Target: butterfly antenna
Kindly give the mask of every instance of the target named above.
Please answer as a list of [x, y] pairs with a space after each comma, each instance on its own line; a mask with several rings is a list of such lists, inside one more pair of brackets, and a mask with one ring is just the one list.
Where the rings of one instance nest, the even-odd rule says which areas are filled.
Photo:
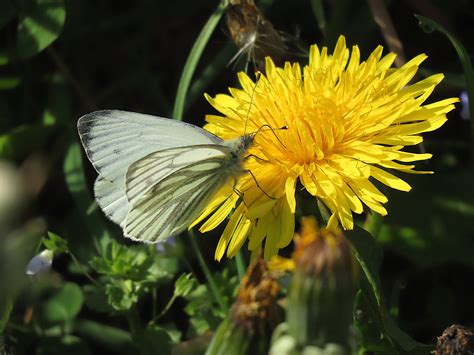
[[254, 95], [256, 91], [257, 86], [261, 76], [261, 74], [260, 72], [256, 72], [256, 80], [255, 85], [253, 88], [250, 98], [250, 102], [249, 107], [247, 111], [245, 123], [244, 128], [244, 135], [247, 130], [247, 125], [250, 112], [253, 102]]
[[253, 134], [256, 135], [262, 131], [263, 131], [263, 128], [267, 128], [272, 132], [275, 137], [284, 148], [286, 149], [286, 147], [277, 135], [276, 135], [275, 131], [278, 130], [285, 130], [289, 128], [287, 125], [275, 129], [269, 125], [268, 124], [264, 124]]

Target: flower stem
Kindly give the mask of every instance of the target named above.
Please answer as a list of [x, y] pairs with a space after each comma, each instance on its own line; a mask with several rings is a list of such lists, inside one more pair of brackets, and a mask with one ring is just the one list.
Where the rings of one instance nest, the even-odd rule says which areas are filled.
[[195, 254], [208, 282], [210, 288], [216, 300], [220, 307], [222, 312], [227, 313], [228, 307], [222, 295], [219, 290], [211, 273], [200, 251], [196, 241], [194, 233], [190, 230], [188, 233], [190, 237], [191, 242], [191, 246]]
[[165, 307], [160, 313], [161, 314], [156, 315], [149, 321], [149, 325], [151, 325], [167, 313], [173, 304], [177, 297], [176, 294], [173, 294], [173, 295]]
[[102, 286], [102, 285], [93, 278], [84, 268], [80, 263], [73, 253], [69, 250], [68, 251], [68, 252], [71, 257], [71, 258], [87, 279], [88, 279], [94, 284], [97, 286], [103, 287]]
[[245, 260], [244, 259], [241, 250], [239, 250], [236, 255], [236, 263], [239, 280], [242, 281], [243, 278], [245, 274], [246, 268]]

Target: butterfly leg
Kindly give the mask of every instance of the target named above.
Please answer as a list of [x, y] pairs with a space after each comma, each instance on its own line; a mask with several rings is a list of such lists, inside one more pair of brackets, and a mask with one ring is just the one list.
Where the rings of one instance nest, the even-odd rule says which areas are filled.
[[270, 163], [270, 161], [263, 158], [257, 156], [253, 154], [250, 154], [246, 156], [245, 159], [252, 157], [258, 160], [266, 163]]
[[252, 172], [251, 170], [245, 170], [251, 175], [255, 182], [258, 188], [269, 198], [273, 200], [275, 200], [275, 198], [271, 196], [262, 189], [257, 180], [255, 176]]

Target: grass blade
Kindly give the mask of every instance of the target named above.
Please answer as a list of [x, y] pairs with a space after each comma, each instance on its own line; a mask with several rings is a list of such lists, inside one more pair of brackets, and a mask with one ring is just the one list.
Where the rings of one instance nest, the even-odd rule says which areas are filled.
[[178, 87], [175, 103], [173, 111], [173, 116], [175, 119], [182, 120], [186, 95], [198, 62], [211, 35], [216, 27], [222, 16], [226, 7], [226, 1], [221, 1], [215, 11], [213, 12], [201, 31], [192, 48], [184, 67]]

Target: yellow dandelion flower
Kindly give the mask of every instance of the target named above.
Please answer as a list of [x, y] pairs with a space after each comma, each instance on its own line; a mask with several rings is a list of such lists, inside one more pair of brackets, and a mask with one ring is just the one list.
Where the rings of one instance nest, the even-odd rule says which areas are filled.
[[288, 126], [287, 130], [272, 131], [266, 128], [257, 134], [244, 165], [252, 174], [243, 174], [235, 186], [243, 198], [228, 188], [222, 189], [194, 224], [208, 218], [199, 230], [204, 232], [215, 228], [233, 211], [216, 249], [215, 258], [220, 260], [226, 252], [228, 257], [233, 257], [248, 238], [248, 248], [256, 253], [264, 246], [264, 257], [268, 259], [291, 242], [294, 231], [294, 217], [296, 206], [296, 185], [298, 180], [310, 194], [324, 202], [345, 229], [353, 229], [353, 213], [362, 214], [364, 205], [382, 215], [388, 214], [383, 205], [388, 199], [375, 185], [375, 181], [401, 191], [410, 191], [410, 186], [390, 171], [415, 173], [413, 162], [430, 158], [432, 154], [405, 152], [403, 147], [419, 144], [423, 139], [420, 134], [437, 129], [447, 120], [446, 115], [459, 99], [451, 98], [429, 104], [423, 104], [443, 77], [442, 73], [433, 75], [418, 82], [410, 84], [420, 65], [426, 58], [425, 54], [418, 55], [400, 68], [391, 68], [396, 55], [392, 53], [382, 56], [382, 46], [377, 47], [365, 61], [361, 61], [359, 48], [355, 45], [350, 52], [341, 35], [332, 55], [324, 48], [313, 45], [310, 50], [309, 63], [302, 69], [298, 63], [286, 63], [283, 68], [276, 67], [270, 58], [266, 59], [266, 74], [260, 76], [256, 84], [245, 72], [238, 75], [242, 89], [229, 88], [230, 95], [219, 94], [214, 97], [206, 96], [207, 100], [224, 116], [208, 115], [206, 129], [224, 139], [231, 139], [250, 132], [255, 132], [266, 125], [274, 128]]

